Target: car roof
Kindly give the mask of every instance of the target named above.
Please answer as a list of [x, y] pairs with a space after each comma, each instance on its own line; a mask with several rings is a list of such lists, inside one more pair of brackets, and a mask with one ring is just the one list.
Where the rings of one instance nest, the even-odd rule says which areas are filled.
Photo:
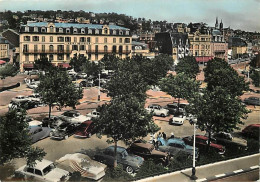
[[256, 127], [260, 127], [260, 124], [251, 124], [247, 126], [253, 127], [251, 126]]
[[196, 138], [199, 138], [204, 140], [208, 140], [208, 137], [201, 135], [196, 135]]
[[37, 159], [36, 164], [33, 168], [37, 169], [42, 170], [54, 162], [44, 159], [41, 160], [43, 161], [38, 161]]
[[30, 133], [35, 131], [36, 130], [43, 127], [37, 126], [36, 126], [29, 129], [31, 130], [29, 131]]
[[171, 138], [173, 139], [168, 139], [167, 143], [184, 143], [184, 141], [182, 139], [178, 138]]
[[133, 143], [131, 146], [137, 147], [146, 148], [150, 149], [153, 145], [148, 143]]
[[[124, 152], [126, 149], [124, 147], [118, 146], [117, 147], [117, 152], [120, 153]], [[116, 146], [110, 146], [105, 149], [108, 150], [115, 152], [114, 151], [114, 147]]]
[[74, 113], [72, 114], [76, 113], [80, 113], [77, 111], [74, 110], [70, 111], [66, 111], [63, 113]]

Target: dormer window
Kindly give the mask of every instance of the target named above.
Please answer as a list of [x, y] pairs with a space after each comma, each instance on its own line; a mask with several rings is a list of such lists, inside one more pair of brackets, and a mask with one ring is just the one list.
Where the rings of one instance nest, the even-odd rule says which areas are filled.
[[83, 27], [81, 30], [82, 35], [83, 34], [85, 34], [85, 29]]
[[25, 32], [29, 32], [29, 27], [27, 25], [25, 28]]
[[59, 33], [63, 33], [63, 28], [59, 28]]
[[53, 33], [54, 31], [54, 30], [53, 26], [50, 26], [50, 32]]
[[92, 34], [92, 29], [88, 29], [88, 34]]
[[123, 35], [123, 31], [121, 29], [119, 32], [119, 35]]
[[46, 28], [44, 27], [42, 27], [41, 30], [41, 32], [46, 32]]
[[77, 33], [77, 28], [74, 28], [73, 31], [73, 33]]
[[106, 27], [104, 30], [105, 35], [106, 34], [108, 34], [108, 29]]
[[70, 29], [68, 28], [66, 28], [66, 33], [70, 33]]
[[116, 30], [113, 30], [113, 35], [116, 35]]
[[124, 33], [127, 35], [129, 35], [129, 31], [128, 30]]
[[38, 27], [34, 27], [34, 32], [38, 32]]
[[97, 28], [95, 31], [95, 34], [99, 34], [99, 30]]

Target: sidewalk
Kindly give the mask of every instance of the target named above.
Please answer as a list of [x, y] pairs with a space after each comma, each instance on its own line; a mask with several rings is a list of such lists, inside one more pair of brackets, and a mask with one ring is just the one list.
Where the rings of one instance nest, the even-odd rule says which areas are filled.
[[[215, 180], [225, 176], [228, 174], [232, 173], [236, 173], [246, 171], [243, 169], [255, 169], [259, 168], [259, 160], [260, 154], [255, 154], [253, 155], [239, 158], [233, 159], [227, 161], [223, 161], [196, 167], [196, 176], [199, 178], [195, 181], [197, 182]], [[194, 181], [190, 179], [191, 173], [192, 175], [191, 168], [189, 168], [179, 171], [178, 171], [171, 173], [153, 177], [143, 179], [138, 181], [139, 182], [161, 182], [159, 181], [168, 182], [185, 182]]]

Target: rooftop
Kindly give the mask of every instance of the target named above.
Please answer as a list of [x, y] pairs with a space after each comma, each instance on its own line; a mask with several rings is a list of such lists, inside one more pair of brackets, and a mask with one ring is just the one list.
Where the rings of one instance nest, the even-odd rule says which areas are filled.
[[[60, 28], [68, 28], [72, 27], [77, 28], [81, 28], [98, 29], [102, 29], [104, 25], [98, 24], [85, 24], [69, 23], [53, 23], [55, 27]], [[46, 27], [48, 26], [48, 22], [34, 22], [32, 23], [28, 23], [27, 26], [34, 27]], [[110, 28], [108, 29], [112, 29], [129, 30], [129, 29], [119, 26], [115, 25], [106, 25]], [[25, 26], [27, 25], [23, 25], [21, 26]]]

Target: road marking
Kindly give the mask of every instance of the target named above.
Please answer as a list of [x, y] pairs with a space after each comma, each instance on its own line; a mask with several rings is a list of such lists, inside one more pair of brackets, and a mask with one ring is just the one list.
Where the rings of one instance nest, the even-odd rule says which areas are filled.
[[244, 170], [240, 169], [232, 172], [237, 173], [244, 172], [242, 171]]
[[225, 174], [219, 174], [214, 176], [217, 178], [222, 177], [227, 175]]
[[200, 182], [207, 181], [207, 179], [205, 178], [201, 178], [203, 179], [196, 180], [196, 182]]
[[257, 165], [255, 166], [250, 167], [250, 169], [256, 169], [260, 167]]

